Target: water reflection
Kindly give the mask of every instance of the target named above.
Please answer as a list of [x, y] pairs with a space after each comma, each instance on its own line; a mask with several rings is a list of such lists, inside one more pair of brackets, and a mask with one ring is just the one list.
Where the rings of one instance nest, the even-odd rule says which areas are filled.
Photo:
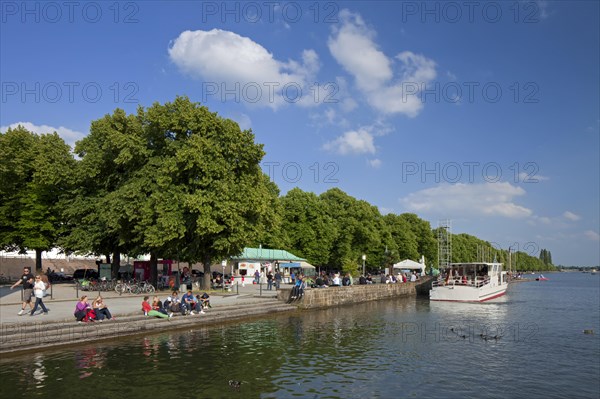
[[95, 369], [102, 369], [106, 365], [107, 355], [106, 351], [95, 346], [83, 347], [81, 351], [76, 351], [74, 355], [75, 359], [75, 366], [79, 371], [79, 379], [87, 378], [93, 375]]
[[43, 388], [44, 384], [43, 385], [44, 381], [47, 377], [46, 369], [43, 363], [43, 356], [38, 354], [34, 359], [34, 367], [32, 375], [34, 383], [37, 388]]

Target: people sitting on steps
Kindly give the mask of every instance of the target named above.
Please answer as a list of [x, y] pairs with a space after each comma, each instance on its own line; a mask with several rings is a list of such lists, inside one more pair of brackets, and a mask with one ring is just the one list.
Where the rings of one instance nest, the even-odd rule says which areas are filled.
[[144, 313], [144, 315], [153, 317], [164, 318], [170, 319], [172, 316], [172, 314], [168, 315], [164, 314], [153, 309], [149, 302], [148, 303], [149, 296], [144, 296], [142, 304], [142, 310]]

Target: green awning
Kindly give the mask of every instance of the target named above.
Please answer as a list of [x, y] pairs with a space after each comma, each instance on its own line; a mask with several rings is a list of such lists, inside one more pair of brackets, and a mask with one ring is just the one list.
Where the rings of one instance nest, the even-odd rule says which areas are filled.
[[284, 250], [276, 249], [254, 248], [245, 248], [241, 255], [237, 256], [231, 257], [231, 259], [236, 260], [244, 260], [267, 261], [305, 261], [305, 259], [297, 257], [293, 254]]

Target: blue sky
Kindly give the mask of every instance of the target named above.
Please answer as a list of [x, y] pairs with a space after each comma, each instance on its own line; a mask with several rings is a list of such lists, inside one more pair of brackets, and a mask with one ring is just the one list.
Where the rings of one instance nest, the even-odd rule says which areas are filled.
[[71, 145], [88, 133], [90, 122], [120, 107], [131, 113], [140, 105], [173, 100], [176, 95], [186, 95], [255, 133], [257, 142], [264, 143], [267, 154], [262, 166], [284, 193], [295, 186], [318, 194], [335, 186], [376, 206], [384, 213], [414, 212], [436, 226], [441, 219], [451, 219], [454, 233], [468, 232], [503, 248], [514, 247], [537, 256], [541, 247], [551, 250], [555, 264], [596, 265], [600, 263], [599, 175], [600, 165], [599, 3], [595, 1], [429, 2], [398, 1], [306, 2], [197, 2], [188, 1], [90, 2], [1, 2], [1, 129], [20, 123], [39, 133], [57, 130]]

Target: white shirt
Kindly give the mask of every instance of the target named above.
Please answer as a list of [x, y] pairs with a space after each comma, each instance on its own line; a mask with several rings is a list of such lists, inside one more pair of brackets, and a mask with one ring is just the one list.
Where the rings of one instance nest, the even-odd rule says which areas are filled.
[[41, 280], [37, 281], [36, 281], [34, 285], [34, 289], [35, 297], [38, 298], [43, 298], [45, 293], [46, 286], [44, 282]]

